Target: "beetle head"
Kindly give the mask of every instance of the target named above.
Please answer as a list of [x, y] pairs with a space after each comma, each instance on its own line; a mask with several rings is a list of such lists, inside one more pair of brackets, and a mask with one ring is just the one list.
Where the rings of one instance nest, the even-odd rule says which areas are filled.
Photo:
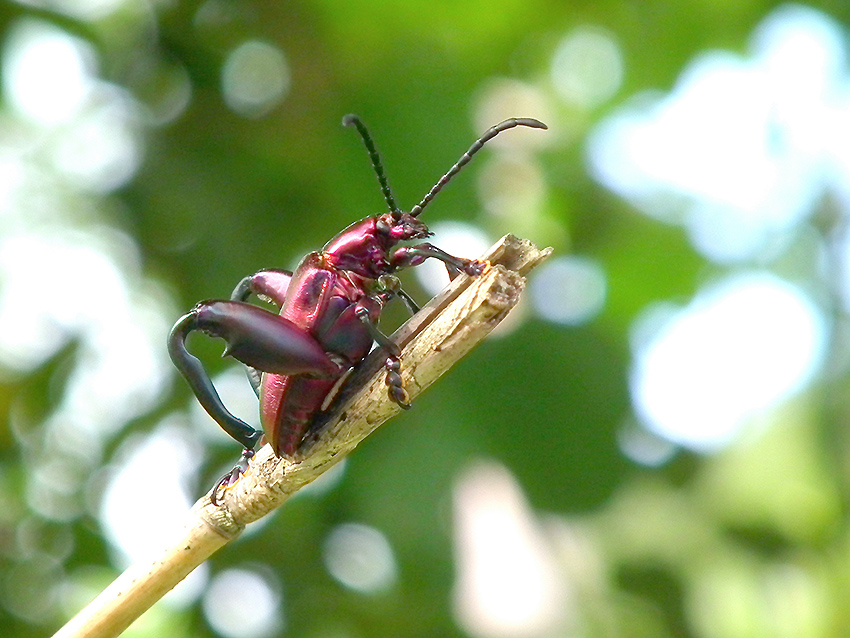
[[389, 253], [394, 246], [402, 241], [425, 238], [431, 234], [424, 223], [409, 214], [397, 211], [363, 219], [349, 226], [326, 244], [322, 251], [330, 264], [335, 267], [371, 279], [376, 279], [390, 273], [395, 269], [390, 265]]
[[422, 239], [432, 234], [425, 223], [408, 213], [404, 213], [399, 211], [395, 211], [377, 216], [375, 222], [377, 234], [386, 238], [390, 246], [402, 241], [416, 239]]
[[346, 115], [343, 119], [343, 125], [355, 127], [361, 136], [368, 152], [389, 212], [362, 220], [351, 225], [325, 246], [325, 257], [336, 267], [372, 279], [391, 273], [397, 266], [392, 266], [388, 257], [391, 248], [401, 241], [425, 238], [431, 234], [425, 224], [417, 219], [424, 209], [445, 186], [472, 158], [487, 142], [503, 131], [519, 126], [546, 129], [546, 124], [531, 118], [510, 118], [488, 129], [435, 184], [420, 202], [407, 213], [401, 212], [395, 202], [376, 148], [365, 126], [355, 115]]

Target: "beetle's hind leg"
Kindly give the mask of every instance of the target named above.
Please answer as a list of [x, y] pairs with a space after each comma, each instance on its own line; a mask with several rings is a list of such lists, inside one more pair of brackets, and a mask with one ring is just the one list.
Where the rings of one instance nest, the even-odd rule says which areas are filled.
[[263, 434], [231, 413], [225, 406], [201, 362], [187, 350], [185, 342], [191, 332], [198, 331], [226, 340], [225, 352], [249, 367], [259, 371], [285, 375], [308, 374], [318, 377], [337, 377], [343, 369], [339, 363], [329, 358], [319, 343], [310, 335], [288, 320], [261, 308], [239, 301], [212, 300], [200, 303], [177, 321], [168, 338], [168, 350], [174, 364], [185, 378], [201, 404], [214, 420], [244, 448], [242, 457], [233, 470], [218, 483], [213, 495], [214, 503], [220, 490], [233, 484], [244, 470]]
[[219, 502], [219, 493], [232, 487], [247, 470], [249, 466], [249, 461], [255, 454], [254, 449], [244, 448], [239, 460], [232, 470], [226, 474], [220, 479], [211, 492], [210, 497], [210, 501], [214, 506], [218, 506]]
[[189, 353], [185, 346], [185, 340], [190, 332], [201, 328], [198, 317], [200, 305], [180, 318], [172, 329], [168, 342], [169, 353], [175, 365], [187, 381], [201, 404], [208, 413], [226, 432], [246, 449], [253, 449], [261, 437], [262, 433], [232, 414], [224, 405], [216, 389], [199, 359]]
[[[283, 305], [292, 276], [292, 271], [276, 269], [265, 269], [243, 278], [231, 293], [231, 301], [247, 302], [252, 294], [267, 299], [279, 307]], [[259, 399], [263, 372], [246, 364], [245, 369], [250, 384], [255, 394]]]

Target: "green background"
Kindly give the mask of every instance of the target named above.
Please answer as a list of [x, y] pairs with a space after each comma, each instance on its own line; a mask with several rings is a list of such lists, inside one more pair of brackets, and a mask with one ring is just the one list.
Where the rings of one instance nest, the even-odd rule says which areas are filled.
[[[101, 79], [123, 88], [155, 114], [168, 103], [172, 72], [189, 80], [192, 96], [178, 116], [138, 127], [145, 153], [135, 176], [115, 191], [82, 193], [51, 183], [79, 226], [104, 225], [131, 236], [139, 249], [141, 274], [167, 292], [173, 320], [200, 299], [227, 296], [238, 279], [263, 267], [287, 268], [354, 220], [382, 210], [382, 200], [359, 139], [339, 124], [344, 113], [359, 113], [377, 141], [396, 197], [404, 208], [414, 204], [480, 132], [475, 110], [493, 81], [511, 79], [532, 87], [548, 100], [552, 141], [534, 152], [546, 183], [539, 209], [523, 221], [484, 214], [476, 191], [479, 158], [428, 208], [425, 221], [461, 220], [480, 227], [492, 241], [511, 231], [563, 255], [578, 254], [598, 260], [607, 275], [607, 299], [601, 314], [582, 326], [561, 326], [528, 314], [516, 331], [485, 343], [417, 401], [415, 407], [376, 432], [351, 456], [340, 483], [325, 493], [292, 501], [261, 529], [226, 547], [210, 560], [212, 575], [233, 566], [267, 571], [282, 583], [283, 636], [465, 636], [453, 613], [452, 485], [476, 459], [498, 462], [513, 476], [539, 523], [565, 526], [576, 546], [559, 554], [571, 594], [569, 621], [543, 636], [844, 636], [850, 632], [850, 553], [846, 365], [819, 379], [807, 392], [765, 418], [772, 426], [714, 455], [679, 452], [659, 467], [645, 467], [625, 458], [617, 434], [633, 420], [628, 389], [630, 328], [640, 312], [656, 301], [686, 302], [703, 283], [724, 270], [695, 251], [683, 229], [646, 218], [587, 176], [583, 144], [591, 127], [639, 90], [669, 91], [687, 62], [705, 48], [744, 52], [752, 30], [778, 3], [760, 1], [474, 2], [368, 1], [130, 3], [93, 18], [8, 2], [0, 4], [0, 34], [31, 18], [54, 25], [93, 45]], [[123, 449], [190, 401], [189, 391], [176, 375], [155, 406], [106, 435], [101, 462], [63, 499], [84, 503], [73, 516], [52, 517], [33, 507], [31, 487], [44, 450], [61, 449], [61, 442], [43, 442], [44, 424], [61, 401], [77, 353], [74, 339], [34, 370], [3, 372], [0, 397], [0, 626], [5, 637], [52, 634], [86, 599], [73, 584], [101, 588], [120, 572], [97, 517], [99, 488]], [[596, 107], [582, 110], [557, 102], [549, 76], [552, 54], [562, 36], [586, 24], [607, 30], [621, 46], [625, 72], [618, 93]], [[292, 81], [283, 100], [262, 117], [243, 117], [227, 107], [221, 95], [221, 70], [229, 52], [249, 38], [276, 44], [285, 55]], [[388, 590], [371, 594], [348, 590], [327, 574], [321, 544], [335, 526], [349, 521], [372, 526], [387, 537], [396, 559], [397, 579]], [[197, 603], [159, 607], [127, 635], [216, 636]], [[206, 443], [193, 494], [199, 497], [238, 453], [236, 443]], [[846, 27], [850, 22], [847, 2], [811, 3]], [[209, 347], [204, 359], [214, 372], [229, 366]], [[32, 295], [51, 298], [51, 281], [32, 281]], [[157, 493], [135, 505], [157, 518]], [[92, 281], [88, 292], [108, 297], [111, 291]], [[405, 279], [415, 297], [424, 298], [414, 279]], [[504, 114], [546, 118], [537, 112]]]

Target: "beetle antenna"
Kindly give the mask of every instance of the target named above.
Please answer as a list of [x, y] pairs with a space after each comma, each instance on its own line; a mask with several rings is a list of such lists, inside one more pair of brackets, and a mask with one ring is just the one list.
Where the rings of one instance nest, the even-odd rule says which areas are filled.
[[343, 117], [342, 122], [343, 126], [354, 126], [360, 135], [367, 149], [383, 195], [390, 211], [396, 218], [400, 213], [391, 191], [376, 147], [367, 129], [359, 117], [353, 114], [348, 114]]
[[540, 129], [548, 129], [547, 125], [533, 118], [511, 118], [491, 127], [476, 141], [472, 145], [450, 169], [431, 189], [420, 202], [410, 210], [410, 215], [417, 217], [424, 208], [449, 181], [452, 177], [460, 171], [484, 145], [487, 142], [502, 132], [519, 126], [523, 126]]

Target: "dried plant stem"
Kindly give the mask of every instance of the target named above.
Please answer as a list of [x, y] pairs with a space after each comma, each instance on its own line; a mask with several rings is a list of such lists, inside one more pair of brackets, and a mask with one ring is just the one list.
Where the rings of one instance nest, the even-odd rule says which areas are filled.
[[[56, 634], [54, 638], [103, 638], [116, 636], [208, 557], [239, 534], [245, 526], [279, 507], [296, 491], [322, 474], [354, 449], [356, 445], [400, 409], [388, 399], [381, 351], [374, 351], [346, 383], [334, 407], [312, 439], [303, 446], [297, 459], [278, 459], [267, 445], [256, 454], [247, 473], [225, 494], [219, 507], [211, 505], [208, 494], [196, 503], [180, 536], [156, 558], [130, 567]], [[515, 306], [525, 285], [524, 275], [551, 254], [551, 249], [539, 250], [532, 243], [507, 235], [484, 256], [490, 264], [481, 277], [459, 277], [392, 336], [401, 347], [405, 386], [413, 399], [479, 343]]]

